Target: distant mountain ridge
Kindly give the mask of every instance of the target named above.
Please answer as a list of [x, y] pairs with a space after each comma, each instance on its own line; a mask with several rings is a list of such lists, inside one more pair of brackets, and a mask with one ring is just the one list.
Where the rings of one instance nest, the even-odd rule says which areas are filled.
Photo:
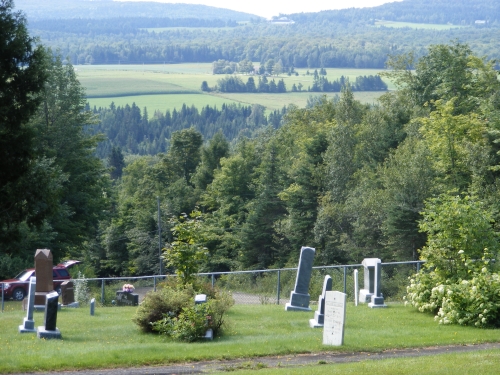
[[14, 0], [16, 9], [24, 12], [27, 16], [28, 20], [34, 21], [52, 19], [102, 19], [122, 17], [127, 18], [131, 17], [178, 18], [216, 19], [238, 21], [247, 21], [251, 19], [261, 19], [262, 17], [256, 15], [225, 9], [202, 5], [190, 4], [147, 2], [117, 2], [110, 0]]
[[479, 20], [486, 21], [487, 24], [500, 26], [500, 0], [404, 0], [385, 4], [376, 7], [368, 8], [352, 8], [340, 10], [335, 10], [323, 11], [315, 13], [298, 13], [286, 15], [298, 23], [325, 22], [350, 23], [367, 22], [377, 20], [384, 20], [404, 22], [440, 24], [471, 25]]

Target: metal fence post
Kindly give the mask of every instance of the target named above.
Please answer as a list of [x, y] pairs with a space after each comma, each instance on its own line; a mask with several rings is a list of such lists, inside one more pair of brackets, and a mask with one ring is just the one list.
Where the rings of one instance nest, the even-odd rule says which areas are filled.
[[417, 273], [421, 272], [420, 271], [420, 262], [417, 262]]
[[212, 288], [214, 288], [215, 281], [214, 276], [214, 274], [211, 274], [211, 280]]
[[346, 268], [344, 265], [343, 270], [343, 293], [346, 294]]
[[4, 310], [4, 283], [1, 283], [1, 289], [2, 291], [1, 292], [2, 296], [1, 309], [2, 314]]
[[105, 289], [104, 280], [105, 279], [101, 280], [101, 304], [103, 304], [104, 306], [105, 294]]
[[280, 302], [280, 271], [278, 268], [277, 283], [277, 303], [279, 306]]
[[156, 276], [153, 277], [154, 281], [154, 290], [156, 293]]

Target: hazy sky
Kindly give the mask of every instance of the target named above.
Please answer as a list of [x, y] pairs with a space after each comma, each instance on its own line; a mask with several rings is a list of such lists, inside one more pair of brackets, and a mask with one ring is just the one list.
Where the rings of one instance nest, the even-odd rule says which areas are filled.
[[355, 7], [357, 8], [377, 6], [386, 3], [393, 2], [396, 0], [307, 0], [303, 1], [291, 0], [269, 0], [265, 1], [261, 0], [114, 0], [117, 1], [152, 1], [170, 3], [179, 3], [202, 4], [222, 8], [230, 9], [253, 14], [268, 18], [279, 15], [279, 13], [287, 14], [291, 13], [308, 12], [317, 12], [323, 10], [339, 9]]

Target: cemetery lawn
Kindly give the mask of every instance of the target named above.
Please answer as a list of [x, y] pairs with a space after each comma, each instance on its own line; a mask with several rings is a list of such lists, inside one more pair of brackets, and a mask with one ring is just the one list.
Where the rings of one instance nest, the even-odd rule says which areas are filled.
[[[20, 303], [8, 302], [4, 313], [0, 315], [0, 373], [94, 369], [154, 365], [215, 359], [251, 358], [261, 356], [335, 351], [340, 352], [377, 352], [389, 349], [468, 344], [500, 341], [500, 330], [438, 325], [430, 315], [423, 314], [401, 304], [390, 304], [384, 309], [370, 309], [365, 305], [356, 307], [350, 302], [347, 307], [344, 347], [322, 346], [322, 329], [310, 329], [308, 322], [315, 312], [285, 312], [283, 306], [269, 305], [236, 305], [229, 311], [228, 318], [229, 326], [224, 336], [216, 339], [212, 342], [186, 343], [173, 342], [157, 335], [142, 333], [132, 321], [136, 307], [96, 307], [95, 316], [90, 316], [88, 306], [77, 309], [63, 309], [58, 313], [57, 326], [61, 332], [63, 340], [40, 340], [33, 334], [18, 334], [18, 326], [22, 324], [26, 313], [20, 310]], [[43, 312], [34, 312], [35, 326], [43, 325]], [[490, 356], [496, 362], [499, 354], [478, 353], [487, 360]], [[456, 360], [450, 357], [449, 364], [453, 367]], [[442, 360], [440, 355], [434, 362], [440, 365]], [[406, 359], [414, 364], [419, 358]], [[323, 372], [327, 367], [318, 366]], [[402, 367], [406, 363], [402, 358]]]

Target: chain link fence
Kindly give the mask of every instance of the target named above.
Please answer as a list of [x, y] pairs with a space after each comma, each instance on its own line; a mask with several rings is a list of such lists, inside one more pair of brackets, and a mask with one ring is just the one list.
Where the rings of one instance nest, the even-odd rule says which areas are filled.
[[[274, 304], [285, 305], [289, 300], [290, 294], [294, 289], [297, 272], [297, 268], [287, 268], [282, 269], [205, 273], [197, 274], [197, 281], [210, 284], [219, 288], [231, 291], [237, 304]], [[133, 284], [135, 293], [139, 294], [139, 303], [149, 291], [153, 291], [167, 279], [177, 277], [174, 275], [108, 278], [85, 278], [73, 279], [75, 299], [85, 305], [92, 297], [103, 306], [112, 306], [116, 298], [116, 292], [121, 290], [125, 284]], [[329, 275], [332, 279], [332, 290], [337, 290], [346, 293], [348, 300], [354, 300], [355, 287], [354, 270], [358, 270], [358, 289], [363, 288], [364, 268], [360, 263], [353, 265], [348, 265], [313, 267], [310, 283], [309, 292], [312, 304], [316, 301], [321, 293], [325, 276]], [[421, 261], [412, 261], [410, 262], [400, 262], [382, 263], [381, 278], [381, 291], [386, 301], [401, 301], [406, 292], [409, 276], [420, 270]], [[4, 312], [4, 299], [3, 284], [0, 283], [2, 292], [1, 311]]]

